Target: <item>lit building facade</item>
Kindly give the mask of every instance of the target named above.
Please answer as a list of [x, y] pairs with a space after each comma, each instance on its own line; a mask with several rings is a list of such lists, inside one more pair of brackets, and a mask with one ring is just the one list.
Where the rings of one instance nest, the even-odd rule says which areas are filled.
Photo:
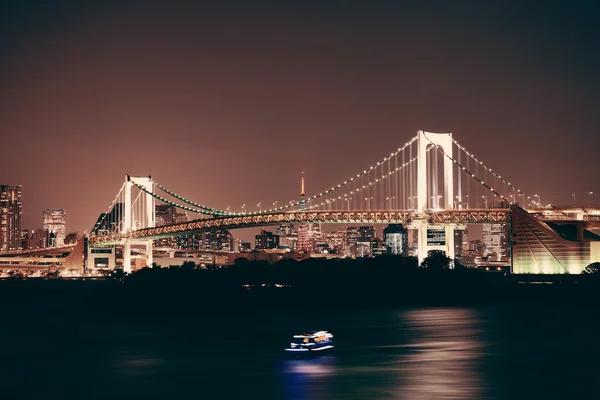
[[22, 247], [29, 249], [34, 249], [45, 248], [50, 247], [52, 238], [52, 234], [46, 229], [36, 229], [28, 233], [27, 238], [26, 246]]
[[383, 230], [383, 240], [387, 249], [388, 254], [402, 255], [407, 253], [408, 243], [408, 231], [400, 224], [390, 224], [385, 228]]
[[120, 202], [119, 203], [115, 203], [111, 209], [108, 213], [101, 213], [92, 229], [91, 233], [95, 235], [109, 234], [113, 232], [117, 232], [121, 231], [124, 217], [124, 204]]
[[276, 229], [275, 234], [279, 236], [280, 244], [280, 248], [288, 249], [291, 251], [297, 251], [298, 234], [294, 228], [294, 224], [290, 223], [283, 223]]
[[378, 238], [375, 238], [371, 240], [370, 245], [370, 256], [373, 257], [379, 256], [385, 254], [389, 253], [385, 244], [382, 240]]
[[514, 204], [511, 208], [510, 222], [511, 226], [512, 272], [524, 274], [579, 274], [591, 263], [600, 261], [600, 236], [586, 229], [584, 221], [565, 223], [545, 223]]
[[21, 246], [21, 230], [22, 208], [22, 187], [19, 185], [0, 185], [0, 251], [18, 250]]
[[[309, 223], [307, 224], [298, 224], [296, 250], [301, 252], [310, 253], [314, 250], [315, 244], [315, 240], [321, 240], [320, 225], [316, 223]], [[304, 177], [302, 174], [301, 182], [300, 209], [303, 211], [307, 209], [305, 194], [305, 184]]]
[[279, 247], [279, 236], [274, 234], [272, 232], [262, 229], [260, 234], [255, 236], [255, 249], [258, 250], [275, 249]]
[[357, 248], [357, 244], [359, 233], [358, 227], [350, 226], [346, 230], [344, 240], [345, 244], [344, 255], [348, 257], [356, 257], [358, 253]]
[[43, 212], [43, 221], [42, 228], [50, 232], [54, 236], [53, 240], [50, 244], [50, 247], [63, 246], [66, 235], [66, 226], [65, 213], [63, 209], [44, 209]]
[[505, 224], [483, 224], [482, 227], [483, 231], [482, 236], [482, 241], [485, 247], [484, 251], [484, 255], [489, 257], [489, 261], [499, 261], [506, 260], [507, 252], [507, 232]]
[[360, 226], [358, 230], [358, 235], [356, 244], [357, 250], [357, 257], [369, 257], [371, 248], [371, 242], [375, 237], [375, 230], [373, 226]]

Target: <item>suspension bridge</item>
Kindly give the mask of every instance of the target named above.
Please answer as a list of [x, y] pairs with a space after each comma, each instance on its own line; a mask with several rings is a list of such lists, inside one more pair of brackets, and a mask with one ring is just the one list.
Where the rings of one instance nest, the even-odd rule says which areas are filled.
[[[87, 256], [113, 254], [111, 247], [120, 246], [123, 250], [123, 269], [131, 271], [131, 246], [145, 247], [146, 265], [152, 264], [153, 240], [219, 229], [233, 229], [293, 223], [389, 224], [397, 223], [418, 231], [418, 254], [420, 262], [432, 251], [441, 251], [451, 258], [455, 256], [454, 231], [466, 229], [467, 224], [504, 224], [508, 231], [513, 271], [519, 273], [579, 273], [592, 261], [600, 260], [600, 237], [592, 232], [600, 223], [600, 207], [544, 207], [539, 196], [525, 193], [479, 159], [453, 138], [452, 133], [433, 133], [420, 130], [417, 134], [389, 155], [335, 185], [311, 196], [302, 195], [298, 198], [269, 209], [238, 213], [201, 204], [172, 191], [149, 177], [128, 176], [112, 202], [91, 231], [88, 242]], [[155, 211], [157, 204], [169, 205], [198, 216], [194, 220], [157, 226]], [[431, 231], [442, 237], [431, 241]]]

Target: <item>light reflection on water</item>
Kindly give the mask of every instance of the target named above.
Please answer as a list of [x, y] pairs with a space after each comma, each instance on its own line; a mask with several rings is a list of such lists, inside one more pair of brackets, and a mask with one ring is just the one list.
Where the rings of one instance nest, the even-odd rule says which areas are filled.
[[164, 366], [165, 360], [145, 354], [131, 354], [126, 352], [117, 359], [114, 367], [117, 374], [126, 378], [143, 377], [159, 373]]
[[330, 395], [330, 390], [326, 387], [331, 377], [336, 371], [335, 356], [331, 355], [319, 355], [314, 357], [285, 359], [283, 362], [282, 372], [284, 376], [284, 391], [286, 399], [317, 399], [324, 398]]
[[476, 311], [467, 309], [426, 309], [406, 312], [401, 315], [406, 324], [410, 343], [411, 351], [401, 357], [401, 367], [399, 372], [402, 376], [401, 383], [398, 389], [401, 398], [430, 399], [477, 399], [484, 398], [484, 379], [478, 365], [484, 356], [486, 345], [480, 338], [479, 320]]
[[405, 311], [398, 314], [397, 319], [385, 327], [378, 327], [377, 332], [385, 331], [388, 343], [369, 346], [369, 341], [382, 340], [368, 327], [344, 343], [343, 336], [351, 333], [342, 331], [337, 332], [339, 338], [335, 355], [323, 356], [315, 358], [286, 360], [281, 371], [285, 376], [284, 385], [285, 399], [313, 399], [338, 398], [343, 392], [343, 398], [388, 399], [475, 399], [485, 398], [485, 378], [481, 372], [481, 365], [487, 346], [481, 338], [482, 324], [477, 311], [466, 309], [422, 309]]

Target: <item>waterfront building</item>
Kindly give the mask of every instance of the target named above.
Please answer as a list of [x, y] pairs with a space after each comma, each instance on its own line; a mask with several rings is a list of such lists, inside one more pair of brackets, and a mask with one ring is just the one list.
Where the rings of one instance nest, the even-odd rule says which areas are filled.
[[374, 226], [371, 225], [367, 226], [360, 226], [358, 229], [358, 235], [356, 243], [357, 249], [357, 257], [366, 257], [370, 256], [370, 250], [371, 246], [370, 245], [371, 241], [375, 238], [375, 231]]
[[511, 272], [523, 274], [579, 274], [591, 263], [600, 261], [600, 236], [588, 229], [585, 221], [553, 221], [543, 222], [518, 206], [512, 205], [510, 214], [512, 250]]
[[465, 231], [466, 230], [459, 229], [455, 229], [454, 232], [454, 253], [456, 258], [462, 254], [463, 244], [463, 239]]
[[290, 223], [283, 223], [276, 229], [275, 233], [279, 238], [280, 243], [280, 247], [287, 249], [294, 252], [297, 248], [298, 235], [294, 227], [294, 224]]
[[418, 252], [418, 243], [419, 245], [418, 238], [418, 229], [408, 229], [407, 232], [407, 254], [410, 256], [417, 256]]
[[50, 231], [46, 229], [40, 228], [35, 230], [30, 231], [28, 235], [26, 245], [22, 248], [33, 249], [37, 249], [51, 247], [52, 239], [55, 239]]
[[42, 229], [47, 230], [53, 234], [53, 241], [49, 244], [49, 248], [50, 247], [64, 246], [64, 240], [66, 236], [66, 228], [65, 213], [63, 209], [44, 209], [43, 212], [43, 218]]
[[183, 212], [179, 212], [178, 208], [172, 205], [168, 204], [160, 204], [155, 206], [155, 226], [162, 226], [186, 222], [188, 221], [187, 213]]
[[345, 256], [350, 257], [356, 257], [358, 253], [357, 248], [357, 242], [359, 234], [359, 230], [358, 227], [350, 226], [346, 229], [344, 241], [345, 241], [345, 247], [344, 252]]
[[387, 248], [388, 254], [401, 255], [407, 253], [408, 247], [408, 231], [400, 224], [390, 224], [385, 228], [383, 230], [383, 240]]
[[345, 241], [346, 231], [333, 231], [335, 232], [330, 232], [325, 235], [325, 239], [328, 247], [332, 253], [339, 254], [344, 254], [345, 245]]
[[483, 231], [482, 236], [482, 241], [485, 247], [484, 250], [484, 256], [489, 257], [490, 261], [499, 261], [506, 260], [507, 250], [507, 232], [505, 224], [482, 224]]
[[386, 245], [385, 244], [381, 239], [377, 238], [373, 238], [370, 243], [370, 250], [369, 252], [371, 257], [374, 257], [379, 256], [384, 254], [388, 254], [388, 250]]
[[97, 235], [109, 234], [112, 232], [117, 232], [121, 231], [123, 221], [124, 217], [124, 204], [120, 202], [119, 203], [115, 203], [111, 209], [108, 213], [101, 213], [98, 218], [91, 232], [92, 234]]
[[261, 233], [255, 236], [255, 249], [258, 250], [275, 249], [279, 247], [279, 236], [272, 233], [262, 228]]
[[0, 185], [0, 251], [16, 250], [21, 248], [21, 234], [22, 204], [22, 187], [19, 185]]

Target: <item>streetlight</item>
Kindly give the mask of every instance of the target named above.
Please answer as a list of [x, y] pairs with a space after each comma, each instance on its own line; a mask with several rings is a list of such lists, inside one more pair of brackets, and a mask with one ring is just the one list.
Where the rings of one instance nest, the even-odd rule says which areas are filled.
[[575, 194], [572, 194], [573, 198], [573, 205], [575, 208], [576, 204], [576, 199]]
[[262, 212], [261, 204], [260, 201], [257, 205], [257, 207], [259, 211], [257, 212]]
[[243, 204], [241, 207], [241, 211], [242, 213], [246, 213], [246, 204]]
[[485, 208], [487, 209], [488, 208], [487, 197], [485, 196], [481, 196], [484, 200], [485, 204]]
[[533, 195], [538, 197], [538, 207], [541, 207], [541, 200], [539, 195], [537, 194], [535, 194]]
[[590, 197], [590, 200], [589, 204], [591, 207], [592, 203], [592, 198], [593, 192], [590, 191], [589, 193]]

